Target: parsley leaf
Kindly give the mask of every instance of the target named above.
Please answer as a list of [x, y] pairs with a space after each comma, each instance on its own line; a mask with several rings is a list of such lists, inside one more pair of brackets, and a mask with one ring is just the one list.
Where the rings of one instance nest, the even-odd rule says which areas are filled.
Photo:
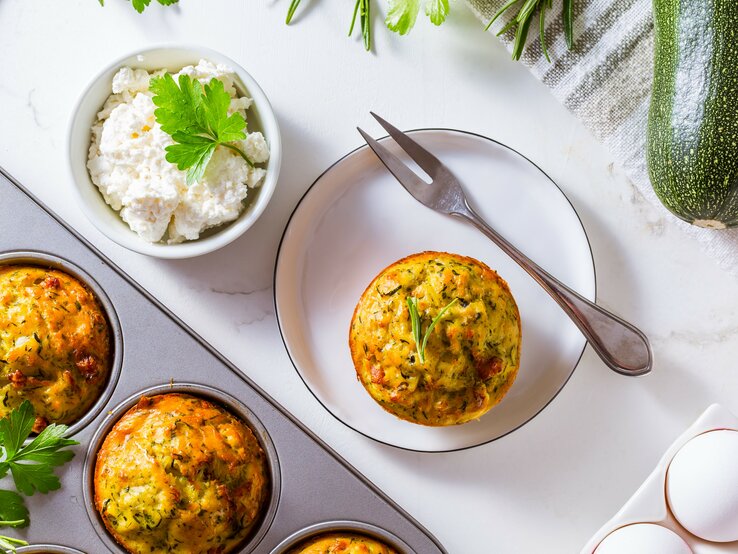
[[55, 467], [62, 465], [72, 459], [74, 453], [63, 448], [77, 444], [79, 442], [62, 437], [67, 430], [67, 425], [52, 424], [47, 427], [27, 445], [23, 446], [24, 440], [30, 435], [35, 419], [34, 411], [30, 402], [26, 400], [7, 417], [0, 420], [0, 446], [4, 451], [4, 457], [0, 465], [0, 478], [10, 471], [17, 489], [28, 496], [32, 495], [37, 491], [43, 493], [60, 488], [61, 484], [54, 472]]
[[[131, 4], [138, 13], [142, 13], [149, 4], [150, 6], [151, 0], [131, 0]], [[159, 4], [166, 6], [172, 5], [178, 2], [180, 0], [157, 0]], [[104, 7], [104, 0], [98, 0], [100, 5]]]
[[230, 143], [245, 139], [246, 120], [238, 113], [228, 114], [231, 98], [224, 88], [223, 82], [215, 78], [203, 86], [200, 82], [186, 75], [180, 75], [177, 84], [170, 73], [151, 79], [150, 89], [154, 94], [153, 101], [157, 108], [154, 113], [157, 121], [164, 132], [170, 135], [175, 144], [166, 147], [166, 160], [176, 165], [181, 170], [186, 170], [186, 181], [188, 186], [200, 181], [213, 154], [218, 146], [223, 146], [235, 151], [252, 167], [252, 162], [241, 149]]
[[389, 7], [385, 22], [389, 29], [403, 35], [407, 34], [415, 24], [420, 7], [420, 0], [390, 0]]
[[29, 514], [22, 497], [14, 491], [6, 490], [0, 490], [0, 527], [6, 526], [13, 527], [24, 527], [28, 525], [29, 521]]
[[432, 23], [437, 26], [442, 24], [445, 21], [450, 9], [448, 0], [428, 0], [426, 7], [426, 13], [429, 17]]

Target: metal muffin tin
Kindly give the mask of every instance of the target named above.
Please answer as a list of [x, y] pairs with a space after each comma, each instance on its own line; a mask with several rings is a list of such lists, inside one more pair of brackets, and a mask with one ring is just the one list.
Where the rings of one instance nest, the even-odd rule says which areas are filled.
[[[174, 390], [211, 398], [249, 423], [265, 449], [272, 474], [272, 496], [261, 523], [238, 553], [279, 554], [290, 538], [314, 536], [316, 529], [327, 532], [345, 530], [347, 522], [363, 526], [355, 530], [385, 540], [404, 554], [446, 554], [446, 550], [426, 529], [365, 478], [123, 272], [50, 211], [0, 168], [0, 220], [4, 229], [0, 236], [0, 263], [23, 262], [58, 267], [79, 278], [98, 296], [109, 318], [114, 339], [114, 360], [120, 360], [119, 377], [114, 369], [101, 403], [71, 429], [79, 443], [74, 460], [58, 470], [63, 488], [47, 495], [37, 494], [26, 499], [32, 521], [27, 529], [3, 529], [4, 533], [22, 538], [42, 549], [23, 547], [18, 553], [80, 551], [90, 554], [121, 551], [102, 525], [91, 504], [90, 469], [103, 435], [140, 395]], [[65, 549], [39, 545], [65, 544]]]

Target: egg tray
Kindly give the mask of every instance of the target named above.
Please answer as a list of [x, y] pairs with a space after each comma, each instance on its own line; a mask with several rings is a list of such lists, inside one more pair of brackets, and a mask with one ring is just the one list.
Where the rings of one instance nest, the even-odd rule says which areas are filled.
[[[39, 493], [25, 500], [32, 516], [30, 526], [24, 529], [2, 529], [3, 533], [24, 539], [33, 544], [63, 545], [90, 554], [110, 552], [126, 554], [110, 537], [91, 504], [92, 492], [91, 475], [97, 446], [118, 417], [147, 390], [151, 393], [172, 390], [189, 392], [215, 400], [248, 422], [267, 453], [272, 486], [271, 500], [264, 516], [238, 553], [285, 554], [300, 541], [321, 532], [347, 530], [379, 538], [403, 554], [428, 554], [447, 553], [441, 544], [414, 519], [338, 455], [96, 249], [37, 200], [0, 167], [0, 263], [25, 260], [62, 269], [86, 281], [106, 309], [115, 341], [115, 364], [108, 391], [90, 417], [72, 429], [78, 442], [75, 459], [58, 470], [62, 485], [61, 489], [45, 495]], [[7, 476], [0, 489], [11, 484]]]
[[665, 490], [667, 471], [670, 463], [679, 450], [691, 439], [706, 432], [723, 429], [738, 430], [738, 418], [725, 408], [717, 404], [713, 404], [683, 433], [675, 440], [660, 460], [654, 470], [624, 506], [606, 523], [598, 530], [581, 551], [581, 554], [593, 554], [600, 543], [610, 534], [620, 528], [637, 523], [654, 523], [670, 529], [682, 538], [692, 550], [693, 554], [721, 554], [738, 553], [738, 542], [722, 543], [706, 541], [690, 533], [676, 520], [667, 503]]

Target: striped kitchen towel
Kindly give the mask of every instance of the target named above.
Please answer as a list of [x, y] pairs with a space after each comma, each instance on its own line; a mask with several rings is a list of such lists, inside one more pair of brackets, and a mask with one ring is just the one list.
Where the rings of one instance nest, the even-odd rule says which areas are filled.
[[[705, 230], [687, 224], [668, 213], [661, 205], [650, 187], [645, 158], [646, 127], [652, 77], [653, 27], [650, 0], [574, 0], [574, 29], [575, 51], [568, 51], [565, 44], [560, 0], [555, 0], [553, 8], [547, 12], [545, 38], [552, 64], [545, 59], [538, 36], [538, 17], [531, 27], [528, 45], [520, 59], [534, 75], [550, 88], [551, 92], [604, 144], [643, 196], [656, 205], [688, 235], [700, 241], [708, 252], [715, 256], [721, 266], [738, 277], [738, 229], [724, 230]], [[506, 0], [466, 0], [479, 19], [487, 23]], [[513, 15], [514, 8], [494, 23], [489, 32], [497, 33]], [[513, 34], [509, 32], [500, 39], [512, 50]]]

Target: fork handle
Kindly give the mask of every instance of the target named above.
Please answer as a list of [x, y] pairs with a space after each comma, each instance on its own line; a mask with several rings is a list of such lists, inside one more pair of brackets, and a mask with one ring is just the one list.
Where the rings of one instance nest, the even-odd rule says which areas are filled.
[[597, 353], [609, 368], [623, 375], [636, 376], [648, 373], [652, 367], [652, 353], [648, 339], [639, 329], [582, 296], [562, 283], [531, 260], [489, 226], [484, 221], [467, 203], [465, 211], [455, 213], [456, 216], [466, 220], [477, 228], [512, 258], [534, 279], [540, 284], [568, 315], [584, 335]]

